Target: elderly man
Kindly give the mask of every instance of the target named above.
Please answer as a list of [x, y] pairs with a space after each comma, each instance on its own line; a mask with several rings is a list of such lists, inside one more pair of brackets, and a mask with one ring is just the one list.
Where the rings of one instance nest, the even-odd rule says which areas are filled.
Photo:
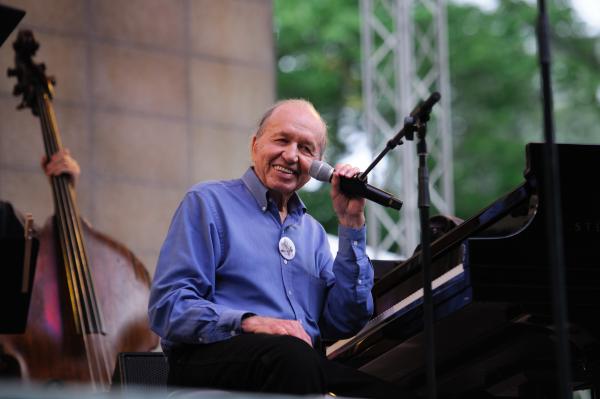
[[239, 180], [200, 183], [189, 190], [176, 212], [160, 254], [150, 296], [149, 315], [152, 327], [162, 338], [162, 345], [170, 364], [169, 383], [175, 385], [250, 391], [307, 394], [332, 392], [343, 396], [380, 397], [399, 396], [398, 388], [352, 369], [327, 360], [320, 350], [321, 338], [336, 339], [353, 335], [368, 321], [373, 309], [372, 297], [373, 271], [365, 252], [364, 199], [346, 197], [339, 189], [339, 176], [351, 177], [359, 171], [349, 165], [338, 165], [332, 180], [331, 199], [339, 221], [339, 251], [334, 261], [331, 255], [324, 228], [308, 214], [296, 191], [306, 184], [310, 178], [308, 171], [313, 160], [322, 158], [326, 143], [326, 125], [312, 105], [305, 100], [286, 100], [275, 105], [265, 114], [251, 143], [252, 165]]

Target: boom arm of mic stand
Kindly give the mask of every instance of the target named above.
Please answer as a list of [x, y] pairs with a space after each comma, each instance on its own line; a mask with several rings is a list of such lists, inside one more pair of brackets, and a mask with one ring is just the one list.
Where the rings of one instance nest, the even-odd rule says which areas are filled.
[[413, 134], [416, 128], [414, 118], [409, 116], [405, 118], [403, 128], [391, 139], [387, 142], [386, 146], [382, 151], [369, 166], [369, 167], [358, 176], [358, 179], [366, 183], [368, 173], [376, 166], [387, 153], [398, 145], [403, 144], [402, 140], [405, 136], [407, 140], [413, 140]]
[[364, 172], [361, 173], [357, 178], [365, 183], [366, 181], [368, 173], [373, 169], [390, 150], [403, 143], [401, 139], [413, 140], [414, 136], [414, 132], [418, 129], [420, 125], [424, 124], [428, 121], [433, 106], [440, 100], [441, 96], [438, 92], [434, 92], [424, 101], [420, 101], [418, 105], [412, 110], [409, 116], [404, 119], [404, 124], [401, 130], [391, 139], [387, 143], [384, 149], [375, 159]]

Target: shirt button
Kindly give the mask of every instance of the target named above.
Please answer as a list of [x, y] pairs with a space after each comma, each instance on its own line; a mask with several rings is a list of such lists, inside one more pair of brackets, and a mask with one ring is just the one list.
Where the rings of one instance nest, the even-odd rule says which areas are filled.
[[291, 295], [293, 294], [291, 290], [288, 290], [288, 295], [292, 296]]
[[231, 336], [235, 336], [236, 335], [236, 331], [235, 330], [231, 330], [230, 333]]
[[285, 258], [283, 261], [284, 264], [287, 264], [288, 262]]
[[199, 343], [200, 342], [203, 342], [203, 338], [198, 338]]
[[358, 241], [353, 241], [353, 245], [356, 246], [358, 246]]
[[262, 209], [262, 211], [266, 211], [267, 208], [268, 207], [264, 206], [260, 209]]
[[362, 284], [362, 280], [360, 279], [358, 279], [357, 282], [359, 285]]

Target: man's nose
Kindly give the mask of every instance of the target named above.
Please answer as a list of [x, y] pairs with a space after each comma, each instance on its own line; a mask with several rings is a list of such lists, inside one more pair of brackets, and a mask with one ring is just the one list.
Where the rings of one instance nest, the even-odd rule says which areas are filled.
[[284, 150], [282, 155], [284, 159], [286, 162], [295, 163], [299, 161], [298, 150], [297, 145], [294, 143], [290, 143]]

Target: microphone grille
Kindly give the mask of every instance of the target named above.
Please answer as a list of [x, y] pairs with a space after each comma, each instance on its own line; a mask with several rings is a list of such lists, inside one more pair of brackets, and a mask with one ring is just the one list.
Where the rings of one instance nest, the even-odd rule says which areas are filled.
[[320, 181], [326, 182], [330, 182], [332, 176], [334, 171], [334, 168], [328, 164], [322, 161], [317, 160], [313, 160], [309, 170], [309, 175], [314, 178]]

